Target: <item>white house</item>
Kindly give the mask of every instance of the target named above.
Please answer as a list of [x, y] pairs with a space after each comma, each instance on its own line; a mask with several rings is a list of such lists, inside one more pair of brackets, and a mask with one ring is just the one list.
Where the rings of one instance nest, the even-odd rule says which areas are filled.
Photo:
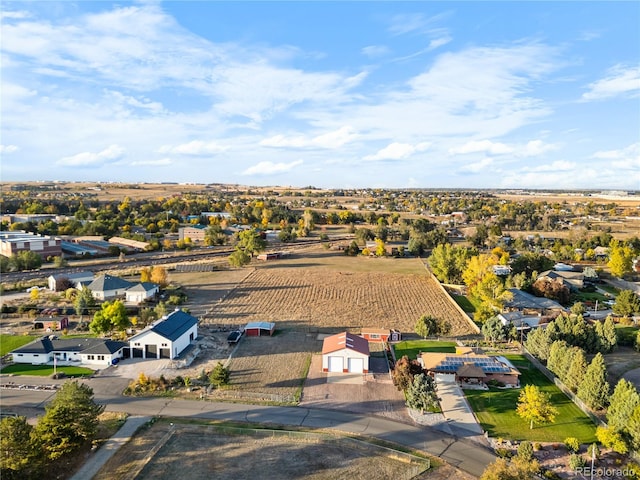
[[176, 359], [197, 337], [198, 319], [180, 310], [176, 310], [167, 316], [149, 326], [129, 339], [130, 356], [141, 358], [161, 358]]
[[42, 364], [52, 364], [55, 358], [58, 365], [81, 364], [109, 366], [117, 359], [123, 358], [124, 349], [129, 345], [125, 342], [114, 341], [105, 339], [89, 338], [58, 339], [53, 336], [46, 336], [41, 338], [10, 352], [15, 363]]
[[98, 277], [85, 287], [92, 291], [92, 293], [94, 298], [98, 300], [105, 300], [113, 298], [121, 297], [125, 298], [125, 292], [135, 284], [121, 278], [106, 274]]
[[72, 284], [76, 289], [79, 285], [92, 283], [94, 276], [93, 272], [89, 271], [79, 271], [81, 272], [65, 273], [59, 273], [48, 276], [48, 288], [53, 291], [56, 291], [57, 282], [62, 279], [67, 278]]
[[149, 282], [143, 282], [135, 285], [129, 288], [125, 292], [125, 300], [128, 302], [137, 303], [141, 303], [150, 298], [153, 298], [159, 291], [159, 285]]
[[369, 370], [369, 346], [367, 340], [357, 335], [346, 332], [327, 337], [323, 340], [322, 359], [322, 366], [323, 372], [350, 373], [367, 373]]

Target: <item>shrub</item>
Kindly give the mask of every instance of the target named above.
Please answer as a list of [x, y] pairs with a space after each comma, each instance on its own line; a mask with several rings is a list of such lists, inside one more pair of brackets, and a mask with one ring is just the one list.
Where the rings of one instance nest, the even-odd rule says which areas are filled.
[[533, 445], [534, 451], [538, 451], [542, 450], [542, 446], [539, 442], [535, 442]]
[[513, 453], [511, 449], [507, 448], [496, 448], [495, 451], [496, 455], [499, 457], [508, 459], [513, 457]]
[[518, 446], [517, 453], [518, 457], [521, 457], [530, 460], [533, 458], [533, 453], [534, 449], [532, 443], [528, 441], [524, 441]]
[[585, 466], [585, 461], [583, 457], [579, 455], [574, 453], [575, 454], [571, 454], [569, 461], [569, 465], [571, 469], [575, 471], [577, 469]]
[[569, 437], [564, 440], [564, 443], [568, 451], [575, 453], [579, 452], [580, 445], [579, 441], [577, 438], [573, 437]]

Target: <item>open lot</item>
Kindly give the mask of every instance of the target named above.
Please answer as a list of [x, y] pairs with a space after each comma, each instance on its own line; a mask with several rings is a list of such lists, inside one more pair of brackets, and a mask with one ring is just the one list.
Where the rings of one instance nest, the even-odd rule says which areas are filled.
[[161, 421], [141, 431], [112, 458], [93, 479], [98, 480], [112, 480], [136, 478], [172, 479], [185, 478], [192, 480], [216, 479], [251, 480], [258, 478], [299, 479], [365, 478], [369, 479], [412, 478], [426, 470], [426, 463], [364, 442], [357, 442], [344, 438], [299, 432], [255, 431], [228, 428], [224, 429], [203, 425], [177, 424]]
[[551, 403], [560, 411], [553, 424], [535, 425], [533, 429], [529, 429], [528, 422], [520, 418], [515, 411], [521, 389], [502, 389], [492, 388], [488, 391], [480, 390], [465, 390], [465, 394], [484, 430], [488, 432], [490, 437], [497, 438], [506, 438], [512, 440], [525, 440], [541, 442], [563, 442], [565, 438], [572, 436], [578, 439], [582, 443], [591, 443], [595, 441], [595, 426], [589, 418], [565, 395], [538, 370], [521, 355], [505, 355], [521, 372], [520, 380], [522, 385], [529, 384], [537, 385], [542, 391], [550, 395]]
[[[189, 298], [188, 308], [194, 313], [204, 310], [203, 319], [205, 324], [224, 325], [242, 325], [251, 321], [274, 321], [277, 329], [288, 328], [299, 330], [337, 332], [347, 329], [355, 331], [363, 327], [395, 328], [403, 332], [413, 332], [416, 320], [426, 314], [446, 319], [452, 324], [452, 336], [470, 335], [474, 333], [468, 321], [426, 271], [420, 259], [405, 259], [348, 257], [339, 252], [316, 247], [293, 255], [288, 259], [260, 263], [255, 259], [247, 269], [194, 274], [171, 274], [171, 279], [186, 287]], [[226, 281], [227, 275], [234, 277]]]

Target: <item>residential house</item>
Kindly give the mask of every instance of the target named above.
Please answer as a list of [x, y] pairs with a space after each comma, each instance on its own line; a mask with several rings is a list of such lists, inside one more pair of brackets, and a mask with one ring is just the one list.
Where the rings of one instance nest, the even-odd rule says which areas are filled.
[[37, 365], [46, 364], [51, 364], [55, 361], [59, 365], [80, 364], [109, 366], [116, 362], [124, 356], [124, 350], [128, 345], [127, 343], [105, 339], [87, 338], [59, 339], [53, 335], [43, 337], [10, 352], [15, 363], [24, 363]]
[[150, 299], [154, 298], [159, 292], [160, 287], [157, 284], [149, 282], [142, 282], [132, 286], [125, 291], [125, 301], [138, 304]]
[[78, 286], [83, 284], [88, 285], [93, 281], [94, 277], [93, 272], [89, 271], [79, 271], [81, 272], [58, 273], [50, 275], [47, 279], [48, 284], [48, 288], [53, 291], [57, 291], [58, 280], [59, 281], [63, 279], [68, 279], [75, 288], [78, 288]]
[[126, 291], [134, 285], [133, 283], [118, 277], [107, 274], [96, 277], [90, 284], [85, 286], [91, 291], [94, 298], [101, 301], [118, 298], [125, 298]]
[[520, 373], [505, 357], [471, 353], [457, 354], [434, 352], [420, 354], [418, 359], [424, 370], [438, 382], [443, 383], [457, 383], [473, 385], [484, 384], [492, 380], [499, 382], [509, 387], [519, 387], [519, 379]]

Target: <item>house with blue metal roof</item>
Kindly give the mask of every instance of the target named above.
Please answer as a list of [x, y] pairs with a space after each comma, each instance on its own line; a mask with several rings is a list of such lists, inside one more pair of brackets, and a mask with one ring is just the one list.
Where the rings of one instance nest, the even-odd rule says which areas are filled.
[[40, 364], [47, 364], [51, 365], [55, 362], [59, 365], [96, 365], [109, 366], [124, 357], [124, 350], [129, 345], [125, 342], [95, 338], [80, 338], [60, 339], [52, 335], [43, 337], [10, 352], [15, 363]]
[[130, 356], [138, 358], [160, 358], [175, 359], [195, 341], [198, 335], [198, 319], [181, 310], [177, 310], [150, 325], [129, 339]]

